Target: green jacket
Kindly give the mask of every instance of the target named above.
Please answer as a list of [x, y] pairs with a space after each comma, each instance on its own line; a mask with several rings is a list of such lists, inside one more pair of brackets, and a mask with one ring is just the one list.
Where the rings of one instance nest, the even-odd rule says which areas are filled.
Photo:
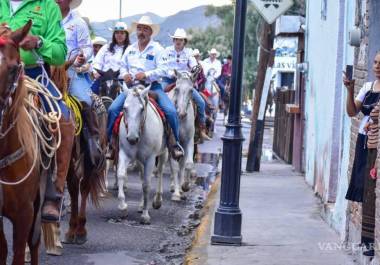
[[[30, 19], [33, 21], [33, 25], [30, 34], [38, 36], [43, 40], [43, 46], [39, 49], [35, 51], [43, 58], [46, 63], [53, 65], [62, 65], [65, 61], [67, 50], [64, 30], [61, 25], [62, 16], [59, 8], [55, 1], [56, 0], [23, 0], [23, 2], [12, 16], [11, 13], [9, 0], [0, 0], [0, 23], [7, 22], [13, 31], [25, 25]], [[24, 62], [26, 66], [36, 64], [36, 58], [31, 52], [20, 49], [22, 61]]]

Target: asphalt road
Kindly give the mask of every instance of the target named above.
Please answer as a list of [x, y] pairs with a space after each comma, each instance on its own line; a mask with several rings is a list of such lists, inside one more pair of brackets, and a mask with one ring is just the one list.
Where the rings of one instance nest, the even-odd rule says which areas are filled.
[[[224, 132], [224, 126], [220, 116], [216, 128], [216, 132], [213, 140], [200, 146], [201, 157], [196, 166], [198, 177], [190, 192], [187, 193], [187, 199], [180, 202], [172, 202], [170, 198], [168, 173], [164, 177], [164, 200], [161, 209], [157, 210], [151, 209], [151, 225], [141, 225], [139, 221], [140, 215], [137, 210], [141, 192], [141, 182], [135, 173], [130, 174], [128, 191], [126, 196], [129, 207], [127, 218], [117, 208], [116, 191], [111, 191], [110, 195], [102, 200], [101, 208], [96, 209], [90, 205], [88, 210], [87, 219], [88, 241], [82, 245], [64, 245], [63, 255], [58, 257], [47, 256], [42, 245], [41, 250], [41, 264], [52, 265], [120, 265], [125, 264], [148, 265], [162, 265], [181, 264], [187, 250], [191, 244], [193, 233], [199, 223], [198, 214], [207, 195], [208, 190], [217, 173], [219, 165], [215, 162], [220, 155], [222, 148], [222, 142], [220, 138]], [[5, 220], [5, 228], [8, 246], [11, 242], [11, 224]], [[250, 125], [243, 122], [243, 133], [248, 140]], [[68, 221], [68, 214], [63, 218], [62, 225], [63, 233], [67, 231]], [[156, 179], [152, 177], [152, 198], [155, 187]], [[248, 144], [247, 139], [243, 145], [243, 150], [247, 150]], [[272, 147], [264, 145], [264, 153]], [[109, 175], [111, 186], [113, 181]]]

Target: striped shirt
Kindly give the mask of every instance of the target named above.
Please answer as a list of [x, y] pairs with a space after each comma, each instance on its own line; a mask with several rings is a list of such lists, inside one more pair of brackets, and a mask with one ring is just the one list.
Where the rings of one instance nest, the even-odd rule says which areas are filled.
[[367, 136], [368, 136], [367, 147], [370, 149], [376, 149], [378, 145], [379, 139], [379, 119], [380, 107], [380, 103], [378, 104], [377, 104], [371, 112], [369, 116], [370, 116]]

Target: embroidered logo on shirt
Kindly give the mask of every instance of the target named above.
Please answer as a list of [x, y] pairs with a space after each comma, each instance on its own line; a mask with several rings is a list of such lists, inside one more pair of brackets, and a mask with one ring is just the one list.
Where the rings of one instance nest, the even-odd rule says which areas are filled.
[[67, 29], [71, 31], [74, 31], [75, 27], [75, 25], [70, 25]]
[[154, 55], [148, 54], [146, 57], [147, 60], [152, 60], [150, 61], [154, 60]]
[[34, 11], [39, 12], [41, 11], [41, 6], [36, 6], [34, 10]]
[[130, 52], [127, 54], [132, 55], [136, 54], [136, 51], [131, 51], [133, 50], [129, 51]]

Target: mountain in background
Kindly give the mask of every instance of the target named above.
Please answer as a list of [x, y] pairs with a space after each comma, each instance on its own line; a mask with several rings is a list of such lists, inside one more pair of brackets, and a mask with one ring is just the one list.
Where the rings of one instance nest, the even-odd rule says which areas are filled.
[[[183, 28], [186, 30], [198, 28], [199, 29], [204, 29], [210, 26], [215, 26], [219, 25], [220, 21], [216, 16], [207, 17], [205, 16], [206, 6], [201, 6], [188, 10], [179, 12], [171, 16], [165, 18], [149, 12], [144, 14], [140, 14], [128, 17], [121, 19], [125, 22], [130, 26], [133, 21], [138, 21], [142, 15], [149, 15], [155, 23], [160, 24], [160, 33], [155, 38], [155, 40], [160, 42], [164, 46], [169, 46], [172, 42], [168, 35], [173, 34], [177, 27]], [[112, 38], [112, 32], [108, 29], [113, 27], [118, 20], [109, 20], [102, 22], [95, 22], [90, 24], [96, 36], [100, 36], [104, 37], [109, 40]], [[130, 37], [132, 42], [136, 39], [135, 34]]]

